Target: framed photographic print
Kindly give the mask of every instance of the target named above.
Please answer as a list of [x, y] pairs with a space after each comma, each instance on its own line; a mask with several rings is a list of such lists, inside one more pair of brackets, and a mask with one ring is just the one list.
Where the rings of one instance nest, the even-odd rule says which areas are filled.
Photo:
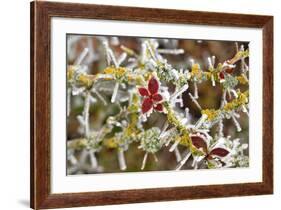
[[31, 3], [31, 187], [31, 207], [37, 209], [145, 202], [267, 194], [273, 193], [273, 17], [269, 16], [142, 8], [36, 1]]

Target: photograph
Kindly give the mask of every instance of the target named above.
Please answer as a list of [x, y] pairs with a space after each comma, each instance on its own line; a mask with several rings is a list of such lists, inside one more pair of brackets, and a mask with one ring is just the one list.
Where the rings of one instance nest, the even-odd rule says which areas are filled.
[[242, 168], [249, 167], [249, 117], [249, 61], [250, 57], [249, 46], [250, 42], [244, 42], [233, 40], [215, 40], [185, 39], [150, 37], [142, 37], [84, 34], [66, 34], [66, 124], [66, 159], [67, 175], [134, 172], [194, 170], [223, 170], [227, 168]]
[[274, 19], [273, 15], [250, 14], [241, 12], [223, 11], [219, 12], [184, 9], [178, 9], [73, 3], [35, 1], [30, 3], [30, 65], [30, 118], [30, 208], [40, 209], [77, 207], [202, 199], [273, 194], [274, 185], [273, 178], [274, 167], [273, 158], [273, 101]]

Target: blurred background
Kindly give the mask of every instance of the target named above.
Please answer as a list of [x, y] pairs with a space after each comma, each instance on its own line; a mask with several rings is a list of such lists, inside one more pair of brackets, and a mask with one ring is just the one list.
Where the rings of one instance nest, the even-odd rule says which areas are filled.
[[[156, 39], [161, 49], [177, 49], [179, 48], [184, 50], [183, 54], [174, 55], [162, 54], [175, 69], [191, 69], [191, 59], [200, 64], [202, 70], [207, 70], [208, 66], [207, 57], [216, 56], [215, 66], [233, 57], [237, 51], [237, 46], [244, 45], [245, 49], [248, 49], [248, 43], [232, 41], [198, 40], [168, 39]], [[116, 56], [120, 56], [123, 52], [121, 45], [134, 50], [137, 54], [141, 52], [141, 44], [146, 38], [126, 37], [94, 36], [70, 34], [67, 37], [67, 64], [72, 65], [86, 47], [90, 49], [87, 56], [83, 61], [83, 65], [87, 66], [87, 73], [91, 74], [95, 74], [102, 71], [107, 67], [105, 50], [102, 44], [103, 40], [107, 39], [110, 47]], [[206, 81], [198, 84], [199, 103], [203, 109], [219, 109], [222, 92], [222, 85], [218, 84], [213, 88], [211, 81]], [[101, 101], [99, 101], [90, 107], [90, 126], [91, 130], [99, 130], [109, 116], [115, 115], [119, 112], [118, 105], [109, 103], [106, 107]], [[174, 170], [177, 164], [174, 152], [169, 152], [169, 147], [164, 147], [156, 154], [158, 162], [155, 161], [153, 156], [149, 154], [146, 165], [145, 171]], [[78, 114], [81, 114], [83, 110], [83, 98], [75, 95], [72, 99], [72, 107], [70, 115], [67, 121], [67, 140], [83, 137], [79, 130], [79, 124], [76, 118]], [[102, 173], [111, 172], [120, 172], [117, 156], [117, 150], [103, 147], [101, 151], [96, 154], [99, 164], [102, 168]], [[231, 139], [240, 138], [242, 143], [248, 143], [248, 135], [249, 131], [248, 124], [248, 117], [242, 112], [241, 116], [238, 120], [242, 128], [242, 132], [237, 132], [232, 120], [228, 119], [224, 119], [224, 135], [233, 137]], [[145, 152], [138, 148], [139, 143], [132, 143], [129, 148], [125, 153], [127, 172], [140, 171], [140, 169]], [[189, 89], [183, 94], [184, 108], [177, 107], [178, 111], [183, 112], [185, 107], [189, 107], [190, 117], [190, 122], [194, 123], [200, 118], [201, 114], [200, 110], [195, 106], [188, 95], [188, 92], [193, 92], [193, 85], [190, 85]], [[154, 126], [161, 128], [165, 122], [165, 115], [163, 114], [154, 112], [146, 123], [144, 123], [144, 128], [150, 128]], [[233, 74], [240, 74], [241, 62], [237, 62], [236, 67]], [[236, 87], [243, 91], [248, 90], [248, 85], [239, 85]], [[103, 95], [107, 101], [110, 101], [111, 93]], [[214, 126], [209, 134], [213, 137], [217, 126]], [[178, 146], [179, 150], [182, 154], [186, 149], [182, 146]], [[190, 161], [181, 169], [190, 169]], [[82, 173], [97, 173], [94, 171], [86, 170]], [[121, 66], [130, 65], [126, 60]], [[77, 158], [80, 151], [76, 151]], [[126, 90], [121, 90], [125, 94]], [[174, 89], [171, 85], [170, 90]], [[250, 62], [246, 59], [247, 64]]]

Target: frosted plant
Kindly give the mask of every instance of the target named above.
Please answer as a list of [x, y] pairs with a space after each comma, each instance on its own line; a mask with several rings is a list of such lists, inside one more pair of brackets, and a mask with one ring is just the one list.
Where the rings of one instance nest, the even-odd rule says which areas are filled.
[[[172, 153], [175, 160], [173, 170], [208, 168], [247, 167], [249, 163], [247, 139], [243, 139], [243, 144], [236, 134], [243, 131], [239, 121], [247, 119], [249, 111], [248, 74], [249, 69], [247, 62], [249, 51], [245, 50], [245, 46], [236, 44], [236, 53], [228, 59], [220, 63], [216, 61], [216, 56], [210, 56], [205, 59], [206, 64], [199, 63], [193, 58], [188, 60], [185, 66], [180, 67], [168, 61], [171, 56], [186, 56], [187, 52], [183, 48], [178, 48], [179, 42], [175, 40], [151, 39], [134, 39], [140, 50], [132, 49], [118, 37], [97, 37], [94, 42], [91, 37], [78, 36], [69, 38], [68, 49], [68, 57], [74, 61], [69, 63], [67, 70], [67, 105], [68, 127], [78, 124], [76, 134], [67, 141], [67, 148], [68, 174], [108, 172], [104, 164], [110, 160], [116, 164], [115, 160], [112, 156], [116, 154], [119, 170], [123, 171], [127, 170], [131, 161], [125, 155], [134, 152], [139, 154], [134, 157], [142, 156], [141, 160], [136, 160], [139, 170], [145, 170], [148, 162], [152, 164], [166, 164], [164, 157], [160, 161], [157, 154]], [[220, 91], [221, 93], [218, 99], [219, 108], [209, 107], [202, 105], [203, 98], [201, 88], [203, 84], [211, 84], [207, 90], [207, 94]], [[74, 46], [76, 42], [84, 43], [83, 49], [79, 54], [75, 53]], [[226, 131], [225, 125], [231, 121], [236, 130]], [[103, 61], [103, 67], [93, 65], [99, 61]], [[191, 110], [195, 110], [200, 114], [195, 116]], [[90, 71], [90, 67], [102, 69], [98, 70]], [[225, 133], [234, 135], [234, 139], [229, 135], [225, 136]], [[156, 119], [161, 119], [161, 125]], [[98, 46], [94, 48], [94, 43]], [[241, 68], [236, 67], [240, 64]], [[188, 99], [191, 103], [187, 104]]]

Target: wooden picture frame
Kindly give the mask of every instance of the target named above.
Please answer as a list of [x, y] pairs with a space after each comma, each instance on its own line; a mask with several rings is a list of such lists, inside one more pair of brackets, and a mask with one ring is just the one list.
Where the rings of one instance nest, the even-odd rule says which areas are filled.
[[[164, 201], [207, 198], [269, 194], [273, 194], [273, 16], [268, 16], [190, 11], [111, 6], [106, 6], [86, 4], [61, 3], [51, 2], [35, 1], [31, 3], [31, 123], [31, 193], [30, 197], [31, 201], [31, 208], [37, 209], [71, 207], [98, 205]], [[78, 18], [85, 19], [95, 19], [137, 21], [159, 23], [186, 24], [256, 28], [262, 29], [263, 43], [263, 116], [262, 173], [262, 182], [252, 183], [234, 184], [191, 186], [112, 191], [51, 194], [51, 162], [50, 158], [51, 154], [50, 140], [51, 126], [51, 119], [50, 86], [51, 81], [50, 62], [51, 56], [50, 41], [51, 26], [50, 22], [52, 17]]]

